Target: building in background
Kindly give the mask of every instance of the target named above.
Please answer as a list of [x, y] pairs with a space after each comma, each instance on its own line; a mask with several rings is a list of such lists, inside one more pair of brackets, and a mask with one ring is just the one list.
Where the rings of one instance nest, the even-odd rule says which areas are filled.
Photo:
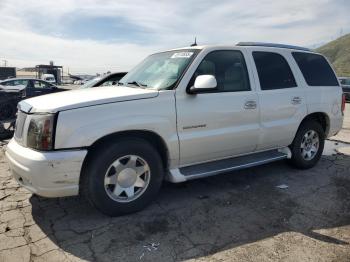
[[16, 68], [14, 67], [0, 67], [0, 80], [9, 79], [7, 78], [12, 78], [16, 77]]
[[54, 75], [55, 79], [57, 84], [62, 84], [63, 67], [54, 65], [53, 60], [52, 62], [51, 60], [49, 65], [36, 65], [38, 76], [36, 77], [41, 78], [43, 74], [50, 74]]
[[35, 67], [24, 67], [26, 68], [17, 69], [16, 76], [18, 78], [37, 78], [37, 71]]

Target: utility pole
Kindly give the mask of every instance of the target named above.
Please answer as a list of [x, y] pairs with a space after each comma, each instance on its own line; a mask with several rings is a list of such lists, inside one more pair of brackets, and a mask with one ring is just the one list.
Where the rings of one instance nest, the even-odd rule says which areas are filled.
[[7, 67], [7, 63], [8, 61], [4, 59], [5, 60], [1, 60], [4, 62], [4, 67]]

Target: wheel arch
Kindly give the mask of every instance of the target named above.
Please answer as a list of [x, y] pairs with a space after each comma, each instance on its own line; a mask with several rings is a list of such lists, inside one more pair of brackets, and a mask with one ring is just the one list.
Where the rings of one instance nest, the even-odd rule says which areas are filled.
[[93, 144], [88, 147], [88, 152], [84, 160], [81, 173], [80, 183], [82, 179], [82, 174], [86, 173], [84, 171], [88, 166], [89, 161], [98, 148], [101, 148], [104, 144], [109, 143], [113, 141], [117, 142], [119, 140], [129, 138], [139, 138], [143, 139], [151, 144], [159, 152], [162, 162], [165, 171], [169, 165], [169, 151], [167, 146], [163, 138], [158, 134], [152, 131], [144, 130], [129, 130], [127, 131], [121, 131], [104, 136], [95, 141]]
[[299, 131], [300, 126], [307, 121], [313, 120], [319, 123], [323, 129], [325, 134], [325, 137], [327, 137], [330, 129], [330, 119], [328, 115], [326, 113], [322, 112], [313, 112], [304, 117], [299, 126], [298, 129]]

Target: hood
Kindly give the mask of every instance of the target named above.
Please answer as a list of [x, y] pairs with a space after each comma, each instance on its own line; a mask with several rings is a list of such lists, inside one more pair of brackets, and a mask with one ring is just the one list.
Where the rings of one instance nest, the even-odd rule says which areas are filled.
[[115, 85], [111, 87], [104, 87], [85, 89], [81, 89], [62, 92], [41, 96], [32, 98], [22, 101], [19, 105], [22, 111], [33, 113], [55, 113], [60, 111], [103, 104], [108, 103], [121, 102], [130, 100], [151, 98], [158, 96], [158, 90], [144, 89], [135, 87], [135, 88], [123, 86], [116, 87]]

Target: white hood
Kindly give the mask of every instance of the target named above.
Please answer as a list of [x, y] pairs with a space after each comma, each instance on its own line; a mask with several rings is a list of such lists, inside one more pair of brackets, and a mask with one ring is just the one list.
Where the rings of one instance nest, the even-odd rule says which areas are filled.
[[143, 99], [155, 97], [158, 95], [158, 91], [149, 89], [134, 88], [123, 86], [116, 87], [115, 85], [111, 87], [100, 87], [67, 91], [46, 95], [36, 97], [25, 100], [19, 103], [21, 110], [32, 113], [55, 113], [59, 111], [108, 103], [120, 102], [125, 101], [139, 99]]

